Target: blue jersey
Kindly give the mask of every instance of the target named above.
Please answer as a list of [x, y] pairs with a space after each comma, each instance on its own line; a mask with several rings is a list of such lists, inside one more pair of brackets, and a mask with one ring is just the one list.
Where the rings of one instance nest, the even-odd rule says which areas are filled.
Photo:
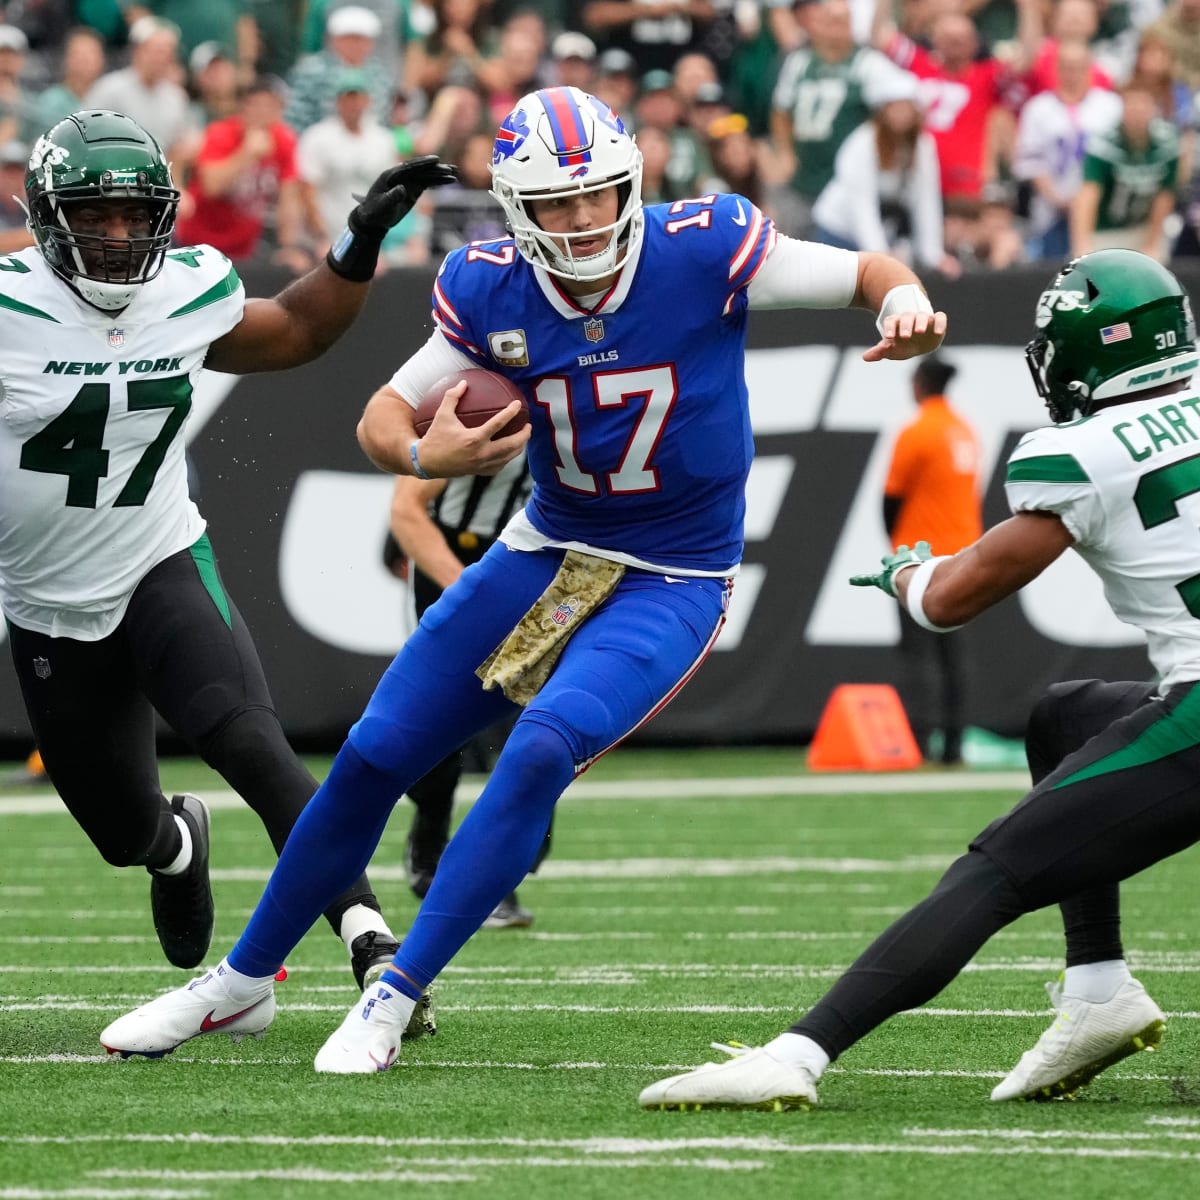
[[744, 489], [753, 453], [744, 363], [748, 303], [746, 289], [776, 240], [772, 222], [742, 196], [718, 195], [647, 207], [642, 243], [611, 289], [592, 310], [583, 308], [549, 274], [526, 263], [510, 238], [473, 244], [454, 251], [444, 262], [434, 289], [434, 317], [443, 335], [482, 367], [504, 373], [520, 386], [530, 402], [532, 426], [528, 455], [534, 488], [525, 512], [536, 529], [554, 542], [576, 542], [680, 570], [720, 573], [739, 564], [743, 547]]

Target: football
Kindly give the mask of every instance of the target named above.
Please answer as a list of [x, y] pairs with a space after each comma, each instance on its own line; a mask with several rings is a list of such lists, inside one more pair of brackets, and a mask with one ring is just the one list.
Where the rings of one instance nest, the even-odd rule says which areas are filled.
[[428, 429], [442, 401], [445, 391], [461, 380], [467, 381], [467, 388], [458, 401], [456, 415], [464, 425], [474, 428], [483, 424], [515, 400], [520, 401], [521, 411], [494, 436], [498, 437], [509, 436], [523, 429], [529, 422], [529, 410], [524, 396], [517, 386], [503, 375], [480, 368], [471, 368], [445, 376], [434, 384], [421, 399], [415, 413], [415, 427], [418, 437], [422, 437]]

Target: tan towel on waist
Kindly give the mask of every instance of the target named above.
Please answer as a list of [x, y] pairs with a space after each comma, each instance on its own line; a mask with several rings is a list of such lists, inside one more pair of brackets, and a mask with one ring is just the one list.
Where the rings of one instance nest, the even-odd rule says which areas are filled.
[[552, 582], [500, 645], [475, 671], [486, 691], [500, 687], [508, 699], [522, 706], [527, 705], [545, 683], [570, 637], [582, 623], [615, 589], [625, 571], [625, 565], [569, 549]]

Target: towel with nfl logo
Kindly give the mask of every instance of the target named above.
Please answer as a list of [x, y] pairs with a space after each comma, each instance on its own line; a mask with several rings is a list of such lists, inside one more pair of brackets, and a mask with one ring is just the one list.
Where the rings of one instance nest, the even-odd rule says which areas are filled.
[[523, 706], [529, 703], [545, 683], [570, 637], [582, 623], [615, 589], [625, 571], [625, 565], [569, 549], [551, 583], [496, 650], [475, 670], [486, 691], [499, 686], [509, 700]]

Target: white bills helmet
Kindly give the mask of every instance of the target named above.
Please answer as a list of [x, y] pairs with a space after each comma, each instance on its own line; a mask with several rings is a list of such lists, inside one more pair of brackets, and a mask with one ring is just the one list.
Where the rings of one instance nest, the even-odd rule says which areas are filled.
[[[492, 194], [503, 208], [519, 253], [529, 262], [563, 278], [584, 281], [601, 279], [619, 269], [639, 246], [644, 226], [641, 197], [642, 155], [611, 106], [575, 87], [554, 87], [525, 95], [502, 123], [495, 138], [492, 165]], [[529, 202], [568, 192], [595, 191], [612, 186], [618, 188], [618, 213], [608, 246], [598, 253], [577, 257], [571, 253], [572, 238], [594, 237], [598, 229], [582, 234], [548, 234], [539, 227], [529, 208]]]

